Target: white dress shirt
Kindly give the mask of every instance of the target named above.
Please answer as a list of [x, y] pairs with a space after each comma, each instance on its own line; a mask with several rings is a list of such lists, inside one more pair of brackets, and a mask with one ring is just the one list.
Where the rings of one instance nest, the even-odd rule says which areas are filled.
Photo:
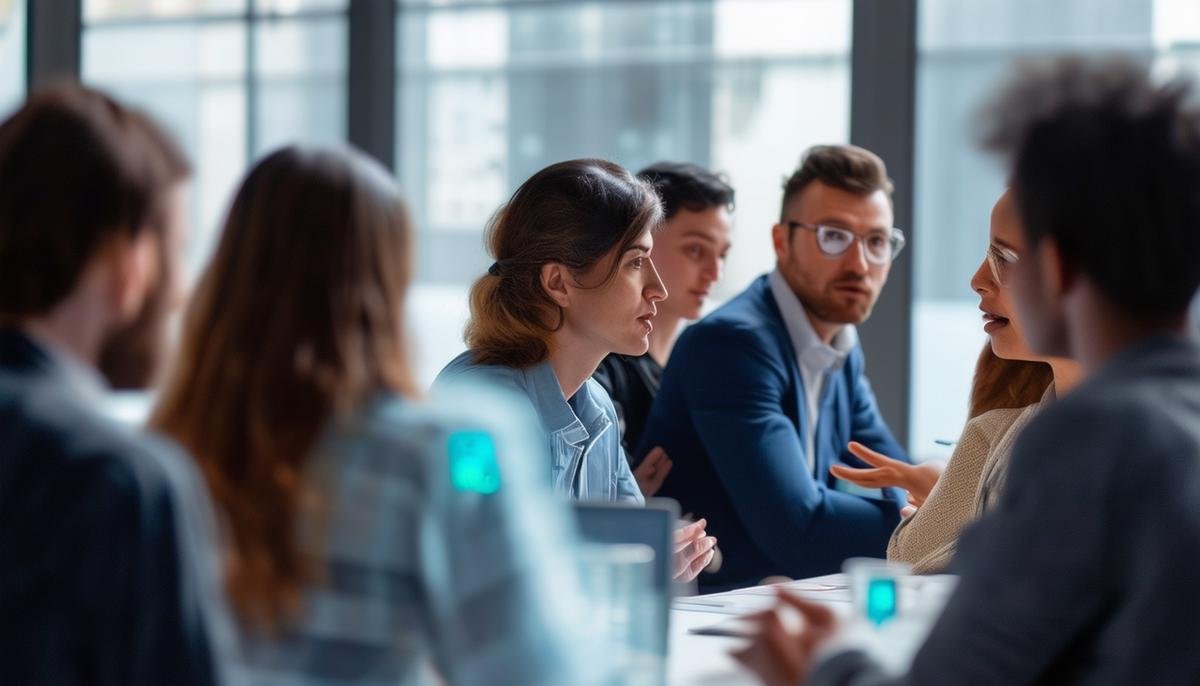
[[806, 310], [777, 268], [768, 277], [773, 296], [781, 313], [795, 352], [807, 403], [807, 431], [804, 437], [807, 461], [810, 471], [815, 471], [815, 434], [819, 416], [820, 402], [828, 377], [840, 370], [850, 352], [858, 341], [856, 329], [853, 325], [844, 325], [835, 335], [830, 344], [825, 344], [815, 332]]

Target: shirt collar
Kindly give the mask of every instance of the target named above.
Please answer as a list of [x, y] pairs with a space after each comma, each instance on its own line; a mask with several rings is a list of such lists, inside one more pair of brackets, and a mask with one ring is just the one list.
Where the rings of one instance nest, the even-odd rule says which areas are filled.
[[527, 369], [525, 373], [531, 397], [549, 433], [561, 435], [568, 444], [578, 445], [597, 435], [611, 422], [594, 395], [589, 378], [574, 395], [574, 403], [570, 403], [563, 396], [561, 387], [551, 364], [548, 360]]
[[840, 329], [828, 345], [823, 342], [816, 333], [804, 307], [777, 268], [768, 277], [770, 288], [778, 306], [798, 359], [802, 365], [835, 369], [840, 368], [858, 341], [856, 329], [853, 325], [847, 324]]
[[51, 370], [79, 398], [90, 405], [99, 406], [103, 404], [109, 388], [105, 380], [96, 369], [82, 363], [71, 353], [52, 340], [21, 329], [17, 334], [23, 337], [34, 350], [45, 358], [46, 368]]

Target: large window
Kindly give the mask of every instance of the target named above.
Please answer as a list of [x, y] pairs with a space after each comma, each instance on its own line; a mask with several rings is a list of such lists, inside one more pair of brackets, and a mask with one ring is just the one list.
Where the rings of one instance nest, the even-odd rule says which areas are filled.
[[1002, 172], [995, 162], [979, 151], [972, 140], [970, 125], [979, 104], [1017, 57], [1068, 52], [1122, 52], [1142, 55], [1166, 71], [1189, 65], [1194, 73], [1200, 72], [1200, 3], [1190, 0], [924, 0], [920, 3], [916, 149], [915, 228], [915, 284], [911, 450], [917, 455], [947, 454], [950, 449], [935, 443], [937, 439], [955, 439], [963, 424], [974, 361], [984, 342], [976, 299], [968, 282], [985, 254], [990, 208], [1003, 189]]
[[25, 14], [26, 0], [0, 0], [0, 120], [19, 104], [23, 97], [25, 89], [26, 27]]
[[264, 152], [289, 142], [339, 142], [345, 139], [346, 85], [346, 0], [85, 0], [82, 58], [83, 78], [149, 110], [168, 126], [184, 146], [194, 164], [192, 241], [189, 246], [189, 264], [194, 272], [209, 257], [233, 189], [249, 164]]
[[782, 180], [810, 144], [848, 139], [851, 0], [674, 0], [547, 2], [474, 2], [401, 0], [398, 20], [397, 167], [421, 234], [414, 314], [419, 378], [426, 383], [461, 348], [467, 286], [490, 263], [480, 238], [487, 219], [523, 180], [550, 162], [579, 157], [605, 157], [634, 170], [658, 160], [692, 161], [725, 173], [737, 190], [735, 244], [718, 299], [731, 296], [774, 265], [769, 232], [778, 212]]

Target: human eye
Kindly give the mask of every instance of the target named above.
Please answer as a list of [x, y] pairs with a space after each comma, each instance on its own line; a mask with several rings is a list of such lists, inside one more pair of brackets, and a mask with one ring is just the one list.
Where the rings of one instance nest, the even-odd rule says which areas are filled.
[[873, 250], [881, 250], [889, 246], [890, 241], [890, 237], [882, 233], [872, 233], [866, 238], [868, 247]]
[[630, 261], [630, 266], [634, 269], [642, 269], [647, 259], [645, 256], [639, 256]]
[[700, 245], [689, 245], [684, 248], [684, 254], [691, 259], [698, 260], [702, 258], [704, 250]]
[[823, 227], [820, 228], [818, 236], [823, 243], [833, 246], [843, 246], [848, 245], [851, 240], [851, 235], [849, 231], [834, 227]]

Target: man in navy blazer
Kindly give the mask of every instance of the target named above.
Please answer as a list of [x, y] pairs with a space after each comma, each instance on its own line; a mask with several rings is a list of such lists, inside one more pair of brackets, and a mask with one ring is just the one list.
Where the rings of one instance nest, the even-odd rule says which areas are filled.
[[707, 519], [710, 532], [719, 539], [724, 558], [721, 568], [700, 578], [705, 590], [747, 585], [774, 575], [802, 578], [836, 572], [848, 556], [883, 556], [888, 538], [898, 522], [904, 493], [893, 489], [873, 495], [842, 491], [828, 469], [839, 460], [860, 464], [846, 449], [851, 439], [896, 459], [908, 459], [882, 419], [864, 372], [864, 359], [854, 326], [868, 318], [894, 258], [904, 244], [903, 234], [892, 226], [891, 183], [880, 158], [856, 146], [814, 146], [785, 184], [780, 221], [772, 228], [778, 267], [712, 314], [686, 330], [674, 348], [637, 454], [661, 445], [675, 463], [659, 494], [677, 499], [684, 510]]

